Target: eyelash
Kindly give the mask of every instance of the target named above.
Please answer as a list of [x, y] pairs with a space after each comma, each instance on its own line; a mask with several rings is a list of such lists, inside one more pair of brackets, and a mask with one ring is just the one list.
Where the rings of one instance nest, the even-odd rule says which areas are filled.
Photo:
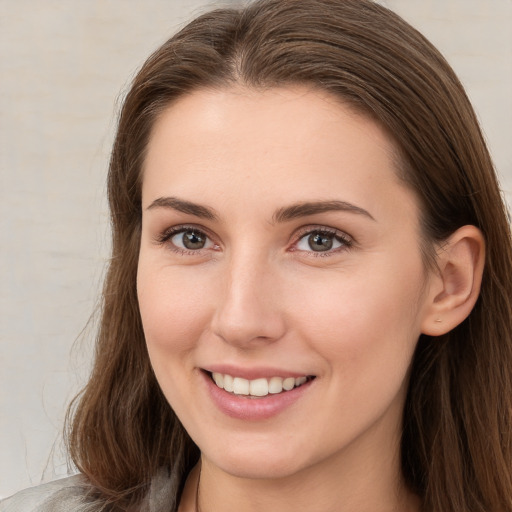
[[[155, 241], [159, 245], [167, 245], [172, 251], [181, 255], [197, 255], [202, 249], [197, 250], [185, 249], [178, 247], [171, 242], [170, 241], [175, 235], [191, 231], [203, 236], [212, 241], [212, 237], [202, 228], [191, 225], [180, 225], [178, 226], [174, 226], [166, 230], [158, 236]], [[217, 247], [219, 245], [213, 244]]]
[[[293, 252], [303, 252], [312, 257], [327, 257], [351, 249], [354, 244], [353, 238], [346, 234], [336, 229], [323, 226], [308, 226], [300, 229], [298, 233], [294, 235], [295, 241], [290, 251]], [[212, 238], [204, 229], [191, 225], [174, 226], [166, 230], [156, 237], [155, 242], [160, 245], [168, 245], [172, 251], [182, 255], [197, 255], [203, 249], [184, 249], [176, 246], [170, 241], [175, 235], [187, 232], [192, 231], [207, 238], [213, 243], [215, 247], [220, 247], [212, 241]], [[301, 250], [296, 247], [303, 238], [315, 234], [331, 237], [342, 245], [339, 247], [325, 251]]]
[[[336, 229], [323, 226], [307, 226], [300, 229], [295, 238], [294, 246], [291, 250], [294, 252], [299, 251], [306, 253], [310, 257], [328, 257], [348, 250], [352, 248], [354, 244], [354, 239], [345, 233]], [[295, 248], [301, 240], [308, 236], [314, 235], [316, 234], [331, 237], [342, 245], [339, 247], [323, 251], [312, 251], [314, 250], [305, 251]]]

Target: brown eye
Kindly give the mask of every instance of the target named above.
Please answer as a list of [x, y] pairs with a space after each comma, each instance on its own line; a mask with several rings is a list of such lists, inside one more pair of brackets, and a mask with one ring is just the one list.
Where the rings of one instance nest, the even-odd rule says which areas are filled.
[[314, 251], [325, 251], [330, 250], [333, 246], [334, 235], [328, 235], [319, 233], [309, 234], [307, 241], [310, 249]]
[[311, 253], [322, 253], [335, 252], [338, 250], [351, 248], [352, 242], [351, 238], [337, 230], [318, 230], [312, 230], [304, 234], [298, 241], [295, 247], [298, 250]]
[[208, 242], [208, 237], [203, 233], [199, 231], [190, 229], [177, 233], [171, 237], [171, 242], [177, 247], [181, 249], [192, 250], [198, 250], [202, 249], [206, 247]]

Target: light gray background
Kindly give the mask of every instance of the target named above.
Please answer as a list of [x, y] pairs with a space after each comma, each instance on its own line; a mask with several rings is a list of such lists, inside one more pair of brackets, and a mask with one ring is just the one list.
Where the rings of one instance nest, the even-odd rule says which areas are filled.
[[[119, 97], [146, 56], [187, 20], [213, 2], [189, 0], [0, 0], [0, 407], [0, 498], [26, 486], [66, 474], [67, 468], [60, 435], [66, 405], [86, 378], [94, 335], [94, 323], [80, 336], [97, 302], [108, 253], [108, 214], [104, 197], [106, 169]], [[382, 0], [430, 38], [447, 57], [466, 86], [484, 128], [508, 201], [512, 203], [512, 0]]]

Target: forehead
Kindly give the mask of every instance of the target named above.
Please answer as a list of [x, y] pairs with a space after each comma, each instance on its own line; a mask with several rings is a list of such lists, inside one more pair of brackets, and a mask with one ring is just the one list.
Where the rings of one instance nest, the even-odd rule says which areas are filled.
[[263, 90], [256, 90], [239, 87], [220, 90], [199, 90], [180, 98], [163, 112], [154, 125], [148, 146], [143, 173], [143, 204], [163, 195], [185, 195], [187, 199], [203, 202], [215, 201], [220, 192], [225, 202], [242, 205], [249, 200], [259, 201], [260, 205], [281, 202], [288, 196], [294, 201], [317, 199], [338, 199], [362, 202], [363, 209], [376, 200], [383, 186], [405, 188], [397, 173], [397, 153], [393, 141], [375, 121], [359, 113], [330, 94], [304, 87], [296, 86]]
[[[241, 86], [235, 86], [222, 89], [199, 89], [180, 97], [166, 108], [157, 118], [153, 126], [150, 144], [161, 136], [171, 136], [179, 140], [187, 139], [187, 143], [194, 142], [188, 138], [188, 133], [193, 131], [200, 135], [206, 135], [210, 138], [217, 133], [221, 139], [231, 125], [232, 129], [230, 134], [238, 139], [256, 134], [268, 136], [266, 142], [284, 143], [296, 141], [300, 136], [314, 140], [317, 135], [325, 136], [325, 131], [335, 124], [343, 123], [352, 131], [363, 131], [366, 137], [372, 137], [377, 144], [384, 142], [386, 149], [394, 153], [394, 146], [390, 137], [387, 137], [377, 122], [334, 95], [312, 87], [295, 85], [266, 89], [257, 89]], [[288, 131], [282, 131], [283, 124], [290, 124]]]

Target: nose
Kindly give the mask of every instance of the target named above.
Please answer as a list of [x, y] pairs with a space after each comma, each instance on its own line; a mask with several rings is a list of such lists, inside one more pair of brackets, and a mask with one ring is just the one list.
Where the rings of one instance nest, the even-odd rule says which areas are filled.
[[226, 264], [226, 268], [221, 277], [222, 282], [211, 326], [213, 333], [218, 336], [227, 343], [243, 348], [250, 348], [278, 340], [283, 336], [285, 329], [285, 319], [280, 305], [279, 280], [276, 272], [265, 259], [248, 256], [233, 258]]

